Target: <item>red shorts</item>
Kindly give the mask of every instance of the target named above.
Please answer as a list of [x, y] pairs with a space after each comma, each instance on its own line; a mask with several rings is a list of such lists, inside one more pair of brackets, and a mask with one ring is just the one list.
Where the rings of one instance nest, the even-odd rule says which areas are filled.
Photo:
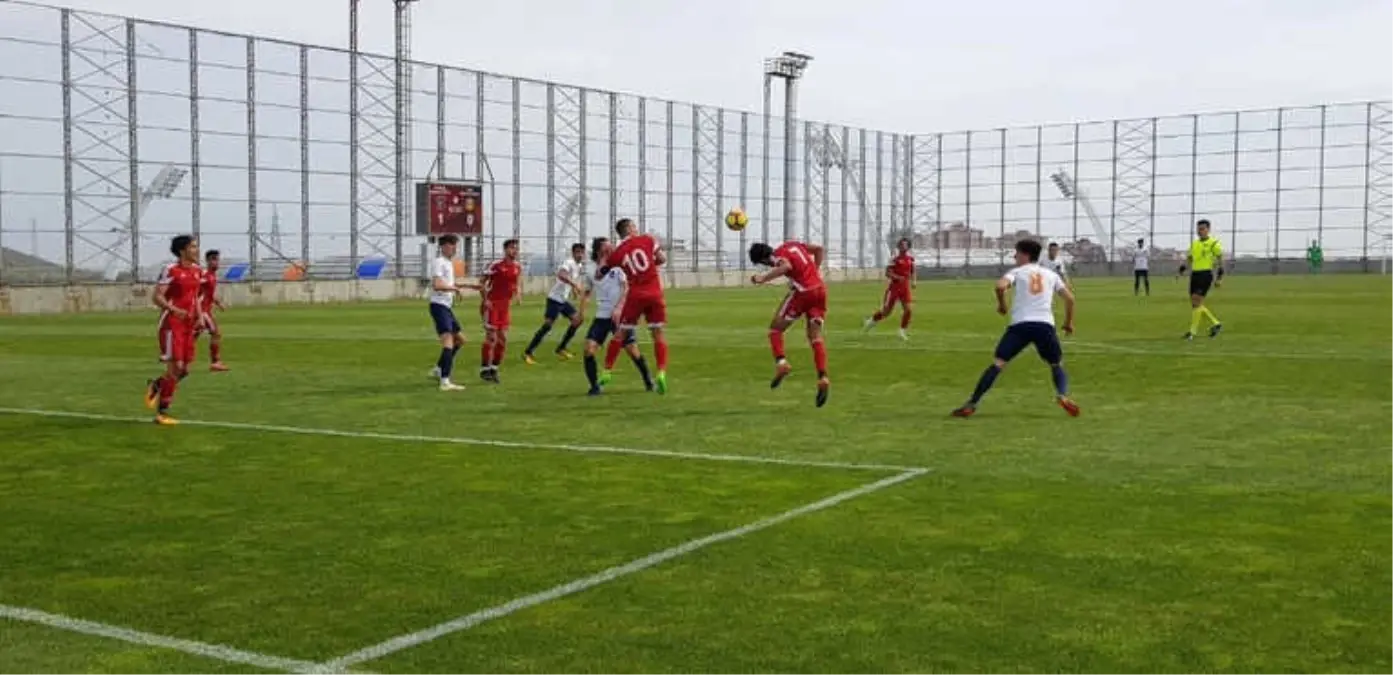
[[889, 286], [885, 293], [882, 307], [888, 309], [897, 303], [904, 304], [909, 304], [913, 301], [911, 288], [907, 285], [894, 284]]
[[779, 318], [791, 321], [806, 316], [809, 321], [823, 322], [826, 316], [827, 308], [827, 301], [826, 286], [816, 288], [803, 291], [794, 290], [789, 293], [777, 310]]
[[161, 362], [169, 362], [189, 364], [195, 360], [196, 350], [196, 331], [193, 325], [176, 322], [167, 322], [160, 325], [158, 335]]
[[481, 317], [486, 330], [500, 330], [505, 331], [509, 329], [511, 324], [511, 303], [506, 301], [486, 302], [481, 308]]
[[205, 310], [202, 315], [202, 319], [194, 331], [196, 335], [204, 333], [215, 334], [219, 334], [218, 326], [215, 318], [213, 314], [210, 310]]
[[624, 302], [619, 314], [619, 326], [625, 328], [633, 328], [637, 326], [640, 318], [651, 328], [656, 328], [664, 326], [666, 322], [666, 308], [665, 299], [661, 291], [642, 291], [636, 290], [631, 292]]

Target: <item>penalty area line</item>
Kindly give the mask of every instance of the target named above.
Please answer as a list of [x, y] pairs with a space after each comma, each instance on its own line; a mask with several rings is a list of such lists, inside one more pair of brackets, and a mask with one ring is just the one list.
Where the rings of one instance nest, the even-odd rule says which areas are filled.
[[[589, 445], [557, 444], [538, 442], [356, 431], [236, 422], [181, 419], [181, 425], [235, 430], [404, 442], [468, 445], [518, 450], [548, 450], [590, 454], [607, 454], [657, 457], [675, 459], [790, 466], [795, 467], [889, 472], [925, 471], [926, 467], [791, 459], [753, 455], [714, 454]], [[150, 418], [80, 412], [0, 407], [0, 414], [76, 419], [124, 423], [150, 424]]]
[[0, 618], [41, 625], [71, 632], [113, 639], [143, 646], [172, 650], [224, 662], [248, 665], [274, 671], [301, 673], [323, 672], [322, 664], [238, 649], [227, 646], [190, 640], [145, 632], [123, 627], [75, 618], [34, 609], [0, 604]]
[[844, 502], [900, 484], [928, 473], [928, 469], [916, 468], [824, 498], [746, 525], [696, 539], [555, 587], [466, 615], [415, 632], [404, 634], [327, 661], [323, 666], [325, 672], [341, 672], [352, 666], [384, 657], [512, 614], [516, 612], [570, 596], [642, 571], [713, 545], [746, 536], [802, 516], [834, 507]]

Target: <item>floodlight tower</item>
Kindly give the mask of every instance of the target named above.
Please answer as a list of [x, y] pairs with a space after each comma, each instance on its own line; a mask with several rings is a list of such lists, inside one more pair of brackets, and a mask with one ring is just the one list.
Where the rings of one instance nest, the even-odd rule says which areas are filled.
[[796, 205], [796, 182], [797, 168], [796, 143], [797, 83], [813, 56], [785, 50], [782, 55], [765, 60], [764, 98], [765, 136], [767, 142], [769, 136], [767, 131], [772, 108], [772, 79], [777, 77], [785, 80], [784, 135], [784, 158], [785, 168], [783, 178], [784, 216], [784, 239], [793, 239], [795, 235]]
[[1115, 256], [1115, 243], [1112, 236], [1103, 225], [1091, 202], [1081, 188], [1067, 172], [1062, 169], [1050, 175], [1050, 179], [1064, 198], [1078, 203], [1083, 209], [1087, 217], [1090, 221], [1100, 244], [1104, 249], [1106, 261], [1111, 262]]
[[[150, 206], [156, 200], [171, 198], [188, 173], [185, 169], [170, 164], [164, 166], [144, 189], [140, 193], [136, 207], [135, 220], [126, 222], [123, 227], [111, 229], [117, 234], [116, 240], [102, 252], [109, 256], [103, 270], [103, 279], [107, 281], [116, 281], [119, 271], [117, 267], [119, 263], [132, 261], [125, 259], [123, 252], [131, 242], [134, 232]], [[132, 270], [138, 275], [138, 270]]]

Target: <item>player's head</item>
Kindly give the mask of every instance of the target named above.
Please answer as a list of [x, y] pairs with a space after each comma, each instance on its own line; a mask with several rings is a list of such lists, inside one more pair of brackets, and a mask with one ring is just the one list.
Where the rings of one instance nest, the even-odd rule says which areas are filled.
[[220, 252], [215, 249], [206, 252], [205, 257], [205, 266], [210, 270], [215, 270], [219, 268], [220, 262]]
[[760, 242], [756, 242], [750, 246], [748, 253], [750, 261], [754, 264], [767, 266], [771, 266], [774, 252], [773, 248], [767, 244]]
[[912, 241], [906, 237], [898, 240], [897, 245], [897, 250], [901, 253], [908, 253], [912, 247]]
[[1140, 248], [1144, 247], [1144, 239], [1139, 239], [1137, 240], [1137, 244], [1138, 248]]
[[[1053, 260], [1057, 258], [1060, 248], [1058, 243], [1051, 242], [1049, 245], [1047, 250], [1049, 259]], [[1038, 250], [1038, 243], [1035, 244]]]
[[1015, 248], [1015, 254], [1016, 264], [1021, 265], [1039, 262], [1042, 249], [1041, 244], [1037, 241], [1030, 239], [1025, 239], [1017, 242]]
[[578, 263], [583, 261], [585, 259], [586, 249], [585, 244], [578, 242], [572, 245], [571, 252], [573, 260]]
[[1196, 222], [1196, 229], [1197, 233], [1200, 238], [1206, 238], [1209, 236], [1211, 224], [1207, 219], [1202, 219]]
[[598, 264], [607, 256], [610, 250], [609, 239], [604, 237], [597, 237], [592, 240], [590, 255], [591, 261]]
[[441, 255], [446, 258], [453, 258], [456, 254], [459, 242], [459, 237], [452, 234], [446, 234], [437, 239]]
[[191, 235], [178, 235], [171, 239], [170, 249], [171, 253], [182, 262], [197, 263], [199, 258], [199, 251], [197, 239]]
[[629, 218], [622, 218], [616, 222], [615, 229], [617, 235], [621, 238], [626, 238], [636, 233], [636, 226], [633, 220]]
[[519, 239], [509, 239], [504, 242], [503, 246], [505, 258], [509, 260], [517, 260], [519, 253]]

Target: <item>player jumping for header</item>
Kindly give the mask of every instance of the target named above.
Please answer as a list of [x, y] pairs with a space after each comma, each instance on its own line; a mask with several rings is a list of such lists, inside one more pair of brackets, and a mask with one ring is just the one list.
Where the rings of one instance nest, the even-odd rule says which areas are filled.
[[816, 404], [820, 408], [828, 401], [830, 385], [827, 370], [827, 356], [822, 329], [827, 309], [827, 294], [820, 270], [824, 257], [824, 249], [818, 245], [788, 240], [776, 250], [764, 243], [753, 243], [748, 252], [752, 263], [772, 268], [767, 273], [751, 276], [751, 281], [758, 286], [782, 277], [788, 277], [790, 291], [776, 311], [770, 325], [769, 338], [775, 362], [775, 374], [770, 386], [777, 389], [792, 369], [785, 356], [784, 333], [798, 318], [806, 318], [806, 332], [814, 357], [815, 366], [818, 374]]
[[210, 371], [217, 372], [228, 371], [227, 366], [221, 361], [221, 343], [222, 335], [218, 324], [214, 316], [214, 310], [225, 311], [225, 307], [217, 297], [217, 272], [220, 266], [220, 253], [216, 250], [209, 250], [205, 255], [204, 274], [200, 291], [201, 309], [202, 320], [197, 330], [198, 334], [206, 332], [209, 336]]
[[891, 315], [897, 303], [902, 307], [899, 336], [903, 341], [908, 339], [907, 330], [911, 323], [913, 304], [912, 291], [917, 284], [917, 269], [911, 251], [912, 241], [908, 238], [901, 238], [897, 244], [897, 254], [885, 271], [889, 282], [880, 310], [865, 320], [863, 327], [865, 331], [870, 331], [878, 323]]
[[607, 346], [604, 369], [599, 381], [602, 386], [608, 384], [612, 377], [612, 369], [623, 346], [636, 329], [640, 318], [646, 322], [653, 337], [657, 372], [655, 380], [657, 393], [664, 395], [667, 391], [668, 346], [664, 333], [666, 318], [666, 307], [662, 284], [658, 268], [666, 262], [666, 257], [654, 235], [639, 232], [633, 219], [623, 218], [616, 223], [615, 230], [622, 240], [606, 257], [605, 266], [623, 268], [629, 283], [629, 290], [620, 313], [619, 328]]
[[[607, 238], [596, 238], [592, 244], [591, 258], [598, 268], [592, 293], [596, 299], [595, 315], [588, 330], [586, 341], [584, 362], [586, 375], [590, 385], [589, 395], [596, 396], [602, 393], [596, 357], [600, 348], [616, 329], [615, 313], [623, 306], [628, 290], [628, 285], [623, 268], [603, 266], [603, 262], [613, 248]], [[634, 331], [629, 331], [624, 343], [624, 348], [636, 366], [643, 380], [646, 390], [653, 391], [654, 385], [645, 360], [639, 349]]]
[[[1029, 345], [1034, 345], [1038, 354], [1050, 367], [1058, 404], [1071, 416], [1079, 416], [1080, 408], [1068, 395], [1068, 377], [1062, 365], [1062, 348], [1056, 332], [1052, 298], [1057, 294], [1065, 300], [1066, 316], [1062, 331], [1072, 335], [1076, 300], [1063, 280], [1052, 271], [1039, 264], [1041, 249], [1039, 242], [1024, 239], [1016, 244], [1015, 260], [1018, 265], [997, 281], [995, 289], [999, 314], [1011, 316], [1011, 322], [996, 347], [993, 364], [983, 372], [969, 401], [951, 413], [957, 417], [968, 417], [974, 414], [979, 403], [1008, 363]], [[1015, 289], [1009, 311], [1005, 294], [1008, 289]]]
[[170, 250], [178, 260], [164, 268], [152, 294], [152, 301], [161, 311], [158, 328], [160, 359], [165, 365], [165, 371], [159, 378], [148, 381], [144, 402], [147, 408], [156, 410], [155, 423], [163, 425], [179, 424], [167, 414], [178, 385], [188, 374], [189, 368], [196, 355], [196, 330], [202, 322], [200, 296], [204, 276], [199, 264], [199, 251], [197, 239], [189, 235], [180, 235], [172, 238]]
[[[547, 296], [542, 326], [537, 330], [523, 355], [524, 361], [530, 365], [535, 365], [534, 352], [549, 332], [558, 316], [564, 316], [569, 322], [567, 330], [554, 352], [563, 361], [570, 360], [573, 356], [567, 351], [567, 347], [583, 323], [586, 293], [581, 285], [586, 276], [585, 265], [585, 247], [583, 243], [574, 243], [571, 248], [571, 258], [563, 262], [557, 269], [556, 280]], [[579, 307], [569, 301], [573, 291]]]

